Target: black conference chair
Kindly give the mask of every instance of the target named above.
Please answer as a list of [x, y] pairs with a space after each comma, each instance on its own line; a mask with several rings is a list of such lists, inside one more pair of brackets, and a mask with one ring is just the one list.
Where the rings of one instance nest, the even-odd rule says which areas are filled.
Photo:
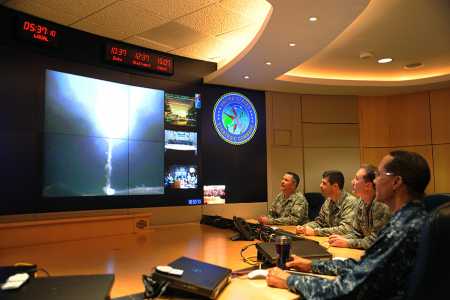
[[[425, 205], [430, 211], [430, 216], [428, 221], [422, 232], [415, 268], [410, 278], [408, 291], [406, 299], [412, 300], [425, 299], [440, 299], [448, 297], [450, 285], [450, 260], [449, 256], [450, 224], [450, 195], [445, 194], [427, 196], [424, 200]], [[437, 203], [442, 205], [436, 207]]]
[[308, 214], [309, 220], [313, 220], [317, 217], [322, 206], [325, 200], [321, 193], [313, 192], [308, 192], [310, 193], [305, 193], [305, 198], [307, 199], [308, 203]]

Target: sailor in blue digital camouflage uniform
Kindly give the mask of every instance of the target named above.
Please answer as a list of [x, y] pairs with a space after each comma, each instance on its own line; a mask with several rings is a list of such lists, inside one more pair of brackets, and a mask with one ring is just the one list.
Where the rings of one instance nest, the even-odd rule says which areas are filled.
[[286, 225], [294, 225], [303, 224], [308, 221], [308, 203], [304, 195], [297, 190], [300, 180], [299, 176], [295, 173], [291, 172], [286, 172], [283, 177], [280, 186], [281, 191], [274, 200], [268, 212], [268, 216], [259, 216], [258, 219], [259, 223], [263, 224]]
[[408, 275], [412, 272], [416, 258], [421, 229], [426, 224], [427, 214], [421, 202], [426, 187], [430, 179], [430, 169], [425, 159], [416, 153], [404, 151], [393, 151], [381, 160], [378, 168], [379, 174], [375, 180], [377, 200], [386, 203], [394, 214], [390, 220], [380, 232], [378, 237], [359, 262], [352, 259], [323, 261], [313, 261], [299, 257], [294, 257], [293, 261], [287, 263], [287, 267], [294, 268], [300, 271], [338, 276], [334, 281], [312, 276], [291, 275], [278, 268], [270, 269], [266, 281], [271, 287], [286, 288], [301, 295], [303, 299], [333, 299], [341, 297], [346, 297], [360, 299], [399, 299], [404, 298], [407, 292]]

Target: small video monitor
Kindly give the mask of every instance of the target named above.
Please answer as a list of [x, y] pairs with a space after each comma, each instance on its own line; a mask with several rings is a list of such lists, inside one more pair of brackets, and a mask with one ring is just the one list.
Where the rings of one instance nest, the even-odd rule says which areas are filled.
[[164, 116], [166, 124], [178, 126], [197, 127], [197, 118], [196, 101], [194, 97], [185, 96], [173, 94], [166, 93], [165, 95]]
[[170, 130], [165, 130], [165, 150], [174, 151], [182, 151], [193, 152], [196, 156], [197, 152], [197, 133], [195, 132], [178, 131]]
[[204, 204], [225, 204], [226, 200], [225, 198], [226, 194], [225, 191], [227, 186], [223, 185], [205, 185], [204, 187], [203, 185], [204, 199]]
[[186, 164], [174, 164], [167, 167], [165, 176], [164, 181], [165, 188], [174, 189], [194, 189], [198, 188], [198, 168], [196, 165]]

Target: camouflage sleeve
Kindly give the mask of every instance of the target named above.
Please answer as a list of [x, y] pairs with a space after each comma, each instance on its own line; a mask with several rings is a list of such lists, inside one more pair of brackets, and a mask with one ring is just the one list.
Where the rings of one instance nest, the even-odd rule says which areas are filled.
[[269, 219], [275, 218], [276, 217], [275, 212], [275, 203], [274, 201], [268, 211], [268, 215]]
[[362, 201], [355, 205], [354, 211], [355, 211], [352, 223], [351, 230], [351, 231], [344, 235], [344, 238], [348, 239], [349, 247], [352, 248], [359, 248], [354, 246], [356, 245], [351, 244], [356, 240], [358, 240], [364, 237], [365, 236], [361, 233], [363, 232], [361, 225], [361, 218], [358, 214], [362, 212], [363, 208], [364, 205]]
[[281, 217], [277, 218], [269, 217], [269, 223], [277, 225], [293, 225], [304, 224], [308, 219], [308, 205], [306, 199], [302, 196], [296, 195], [292, 206], [288, 212]]
[[384, 204], [376, 205], [373, 217], [373, 228], [370, 234], [362, 238], [357, 238], [349, 239], [349, 246], [352, 248], [367, 249], [373, 244], [377, 237], [379, 232], [389, 220], [391, 216], [391, 213], [388, 207]]
[[329, 213], [329, 202], [332, 200], [327, 199], [322, 206], [319, 212], [319, 215], [312, 221], [305, 224], [305, 225], [310, 227], [314, 229], [328, 226], [327, 220]]
[[312, 265], [312, 272], [316, 274], [329, 275], [331, 275], [336, 276], [339, 272], [340, 269], [345, 268], [351, 268], [355, 265], [356, 261], [352, 259], [347, 259], [345, 260], [313, 260]]
[[323, 236], [328, 236], [332, 234], [336, 234], [343, 235], [350, 233], [352, 230], [352, 223], [355, 216], [355, 206], [356, 202], [354, 200], [350, 200], [343, 204], [341, 215], [341, 219], [339, 225], [332, 227], [318, 228], [314, 229], [316, 235]]
[[[348, 294], [352, 290], [353, 290], [356, 284], [354, 280], [346, 280], [339, 276], [334, 280], [330, 280], [318, 277], [298, 275], [292, 275], [288, 277], [287, 282], [289, 290], [300, 295], [305, 299], [334, 299]], [[352, 269], [356, 266], [356, 262], [351, 259], [343, 261], [322, 261], [313, 263], [313, 271], [316, 273], [330, 275], [337, 275], [340, 269]]]

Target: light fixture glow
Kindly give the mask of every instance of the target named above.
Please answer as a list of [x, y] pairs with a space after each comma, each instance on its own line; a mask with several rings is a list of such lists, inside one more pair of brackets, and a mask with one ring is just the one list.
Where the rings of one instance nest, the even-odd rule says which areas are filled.
[[295, 47], [296, 45], [296, 43], [292, 42], [290, 42], [289, 45], [291, 47]]
[[389, 57], [385, 57], [385, 58], [378, 59], [378, 60], [377, 62], [381, 64], [389, 63], [393, 61], [393, 59]]
[[265, 64], [269, 66], [272, 64], [270, 61], [267, 61]]
[[246, 76], [245, 74], [244, 79], [249, 79], [251, 77], [247, 75]]
[[314, 22], [318, 20], [318, 18], [314, 16], [310, 16], [312, 17], [309, 17], [309, 21]]

